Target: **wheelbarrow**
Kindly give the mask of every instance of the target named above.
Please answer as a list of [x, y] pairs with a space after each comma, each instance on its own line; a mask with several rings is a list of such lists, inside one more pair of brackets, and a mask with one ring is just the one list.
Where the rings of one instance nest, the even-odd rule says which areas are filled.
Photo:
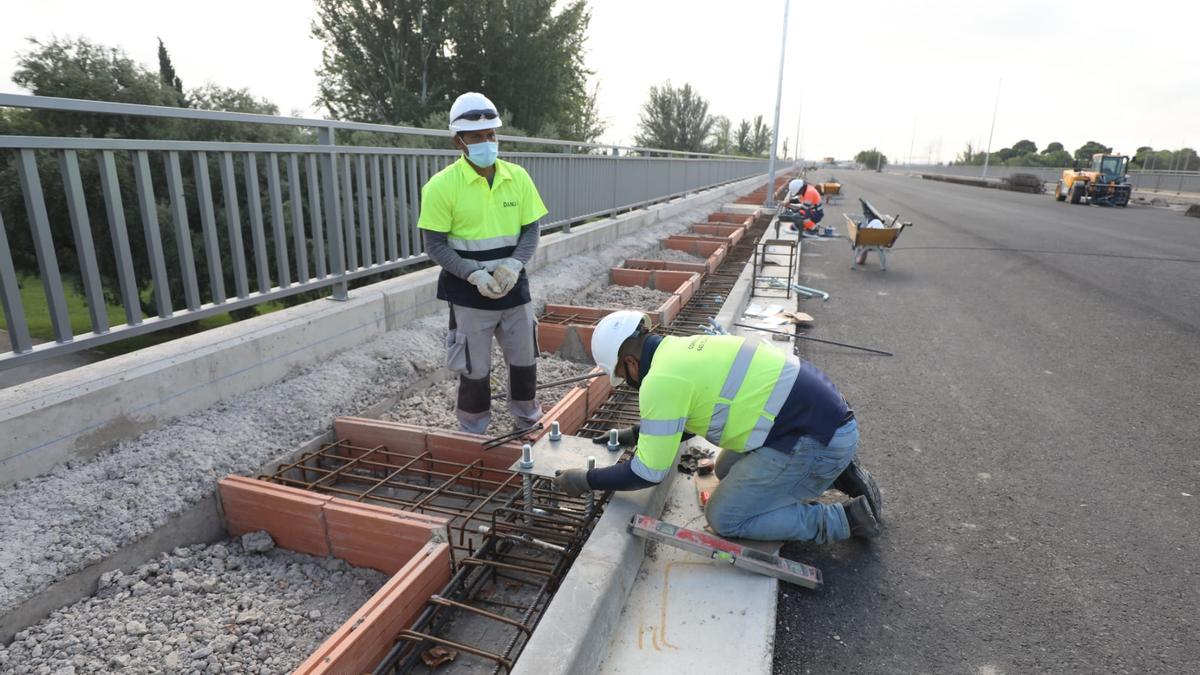
[[[848, 214], [843, 214], [847, 221], [848, 238], [852, 248], [852, 262], [851, 269], [858, 269], [858, 265], [865, 264], [868, 252], [874, 251], [878, 253], [882, 272], [887, 270], [886, 250], [892, 247], [904, 229], [912, 226], [912, 222], [899, 222], [899, 216], [890, 216], [881, 213], [864, 199], [860, 198], [863, 209], [863, 217], [861, 221]], [[884, 224], [883, 228], [865, 226], [873, 220], [877, 220]]]

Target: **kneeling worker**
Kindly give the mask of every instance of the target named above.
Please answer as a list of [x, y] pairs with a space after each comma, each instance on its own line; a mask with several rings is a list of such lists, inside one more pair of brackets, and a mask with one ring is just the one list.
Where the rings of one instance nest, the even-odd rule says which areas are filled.
[[[722, 448], [715, 467], [721, 481], [704, 510], [711, 528], [720, 535], [761, 540], [800, 540], [824, 543], [853, 536], [874, 537], [879, 533], [880, 494], [871, 477], [854, 461], [859, 436], [854, 414], [835, 385], [818, 368], [759, 341], [731, 335], [661, 336], [649, 334], [649, 318], [637, 311], [619, 311], [605, 317], [596, 327], [592, 340], [593, 359], [618, 385], [623, 379], [639, 390], [640, 425], [621, 432], [622, 444], [637, 445], [633, 460], [600, 469], [568, 469], [554, 478], [555, 488], [575, 496], [591, 490], [637, 490], [660, 483], [674, 467], [683, 434], [698, 434]], [[832, 485], [852, 498], [843, 504], [809, 503]]]
[[462, 431], [484, 434], [490, 421], [492, 346], [493, 336], [499, 341], [509, 370], [510, 408], [521, 429], [538, 422], [543, 412], [536, 398], [536, 320], [524, 266], [532, 259], [539, 242], [539, 219], [548, 213], [527, 171], [518, 165], [496, 159], [499, 151], [495, 129], [502, 126], [495, 105], [482, 94], [471, 92], [460, 95], [450, 108], [449, 123], [454, 145], [463, 155], [429, 179], [422, 190], [419, 223], [428, 256], [443, 268], [438, 279], [437, 298], [450, 303], [446, 368], [460, 375], [455, 413]]

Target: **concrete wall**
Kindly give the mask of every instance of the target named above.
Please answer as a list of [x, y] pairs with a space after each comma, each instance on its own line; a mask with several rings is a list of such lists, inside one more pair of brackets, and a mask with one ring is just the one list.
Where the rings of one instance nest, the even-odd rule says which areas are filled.
[[[89, 458], [119, 441], [133, 437], [178, 416], [206, 408], [223, 399], [283, 380], [292, 370], [357, 345], [440, 309], [441, 303], [435, 299], [437, 269], [432, 267], [353, 291], [348, 301], [320, 300], [110, 359], [0, 391], [0, 486], [45, 473], [63, 462]], [[583, 253], [693, 208], [746, 193], [765, 179], [756, 177], [662, 204], [546, 236], [529, 267], [532, 271], [565, 257]]]

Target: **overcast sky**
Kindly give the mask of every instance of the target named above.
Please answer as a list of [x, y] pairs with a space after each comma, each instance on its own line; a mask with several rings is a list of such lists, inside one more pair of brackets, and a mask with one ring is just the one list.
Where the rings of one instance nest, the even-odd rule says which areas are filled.
[[[951, 159], [969, 142], [985, 146], [999, 83], [999, 103], [993, 150], [1029, 137], [1041, 147], [1056, 139], [1072, 149], [1093, 138], [1130, 154], [1140, 145], [1176, 148], [1182, 143], [1200, 146], [1200, 60], [1195, 27], [1200, 24], [1200, 4], [1178, 1], [1093, 1], [1086, 4], [1020, 0], [1002, 2], [845, 0], [826, 4], [795, 0], [790, 11], [780, 132], [794, 149], [799, 119], [805, 157], [846, 157], [876, 145], [892, 159]], [[79, 36], [120, 47], [152, 69], [156, 67], [156, 35], [165, 41], [185, 87], [212, 81], [226, 86], [247, 87], [287, 111], [322, 117], [313, 104], [321, 47], [309, 34], [313, 5], [307, 0], [207, 0], [203, 2], [42, 0], [19, 3], [7, 0], [0, 28], [0, 89], [20, 92], [9, 79], [17, 53], [27, 48], [24, 37]], [[587, 61], [600, 88], [600, 112], [609, 125], [603, 141], [632, 143], [640, 107], [651, 85], [691, 83], [710, 103], [710, 111], [738, 120], [760, 114], [773, 121], [784, 0], [592, 0]]]

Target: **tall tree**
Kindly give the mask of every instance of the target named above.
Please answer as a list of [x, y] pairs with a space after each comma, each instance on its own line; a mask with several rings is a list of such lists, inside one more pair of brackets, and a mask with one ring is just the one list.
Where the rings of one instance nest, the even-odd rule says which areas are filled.
[[[178, 106], [177, 91], [162, 86], [160, 77], [132, 60], [121, 50], [94, 43], [82, 38], [74, 39], [53, 38], [47, 41], [28, 39], [31, 49], [18, 55], [17, 67], [12, 76], [13, 82], [35, 95], [51, 96], [128, 103], [170, 106]], [[43, 128], [42, 133], [50, 135], [111, 136], [130, 138], [152, 137], [164, 124], [161, 120], [112, 115], [53, 111], [37, 111], [34, 117]]]
[[1018, 154], [1031, 153], [1037, 153], [1037, 146], [1033, 141], [1025, 139], [1018, 142], [1012, 146], [1012, 150]]
[[647, 102], [643, 103], [639, 123], [639, 131], [635, 139], [636, 144], [646, 147], [696, 152], [705, 152], [707, 140], [716, 121], [708, 112], [709, 103], [687, 84], [677, 88], [668, 81], [660, 87], [652, 85]]
[[445, 0], [316, 0], [316, 17], [312, 24], [312, 35], [325, 43], [320, 69], [317, 101], [335, 117], [388, 124], [413, 123], [444, 105], [449, 92], [449, 65], [446, 56], [446, 18], [449, 2]]
[[762, 115], [757, 115], [752, 122], [751, 149], [751, 154], [758, 156], [763, 156], [767, 154], [770, 148], [772, 139], [772, 134], [771, 129], [764, 123]]
[[188, 105], [181, 79], [177, 75], [169, 54], [161, 38], [158, 38], [158, 59], [160, 80], [165, 88], [172, 89], [178, 94], [178, 105], [185, 107]]
[[753, 154], [752, 131], [749, 120], [741, 120], [735, 133], [735, 144], [737, 153], [743, 155], [749, 155]]
[[1112, 148], [1104, 145], [1098, 142], [1089, 140], [1089, 141], [1075, 150], [1074, 157], [1076, 161], [1090, 163], [1093, 154], [1106, 153], [1112, 153]]
[[553, 134], [571, 140], [593, 140], [604, 130], [596, 109], [596, 91], [588, 92], [587, 79], [591, 73], [584, 64], [584, 46], [590, 13], [584, 0], [568, 2], [555, 14], [555, 0], [480, 0], [473, 3], [457, 3], [452, 6], [447, 23], [451, 69], [456, 90], [476, 90], [484, 93], [509, 114], [511, 124], [539, 135]]
[[1064, 151], [1065, 149], [1062, 143], [1058, 142], [1050, 142], [1042, 151], [1043, 154], [1047, 154]]
[[712, 140], [710, 149], [713, 153], [722, 154], [732, 154], [735, 149], [733, 135], [732, 124], [729, 118], [725, 116], [715, 116], [712, 134]]
[[868, 169], [880, 170], [888, 165], [888, 161], [887, 156], [875, 149], [861, 151], [854, 156], [856, 162]]

